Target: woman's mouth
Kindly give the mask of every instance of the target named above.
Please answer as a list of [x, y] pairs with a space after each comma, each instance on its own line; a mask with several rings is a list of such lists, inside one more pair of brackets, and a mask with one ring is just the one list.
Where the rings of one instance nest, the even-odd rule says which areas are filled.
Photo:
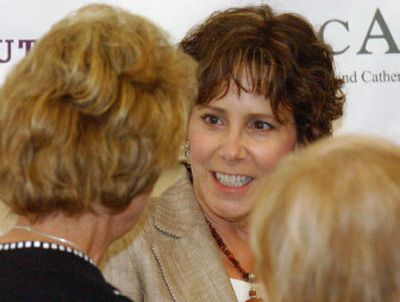
[[253, 178], [249, 176], [244, 175], [240, 175], [224, 174], [220, 172], [213, 172], [214, 176], [217, 181], [218, 182], [223, 185], [229, 187], [241, 187], [248, 184]]

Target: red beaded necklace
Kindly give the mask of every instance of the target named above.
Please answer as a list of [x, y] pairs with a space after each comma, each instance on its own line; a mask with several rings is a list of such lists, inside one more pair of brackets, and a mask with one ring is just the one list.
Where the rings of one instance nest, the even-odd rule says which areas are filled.
[[212, 235], [216, 241], [219, 248], [227, 257], [229, 260], [242, 276], [242, 279], [250, 283], [251, 285], [249, 292], [249, 299], [245, 301], [248, 302], [261, 302], [262, 300], [258, 298], [257, 299], [257, 295], [254, 282], [255, 282], [255, 277], [253, 273], [249, 272], [248, 272], [242, 267], [240, 263], [235, 257], [232, 252], [228, 249], [222, 238], [216, 230], [206, 218], [206, 221], [208, 225]]

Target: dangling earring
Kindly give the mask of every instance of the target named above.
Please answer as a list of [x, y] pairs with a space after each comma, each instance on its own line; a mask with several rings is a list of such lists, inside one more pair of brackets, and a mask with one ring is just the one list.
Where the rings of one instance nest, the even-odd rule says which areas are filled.
[[189, 166], [191, 165], [190, 158], [190, 144], [188, 138], [186, 138], [184, 146], [184, 157], [185, 163]]
[[190, 144], [188, 138], [186, 138], [185, 143], [183, 147], [183, 163], [187, 171], [190, 182], [193, 183], [193, 179], [191, 166], [190, 155]]

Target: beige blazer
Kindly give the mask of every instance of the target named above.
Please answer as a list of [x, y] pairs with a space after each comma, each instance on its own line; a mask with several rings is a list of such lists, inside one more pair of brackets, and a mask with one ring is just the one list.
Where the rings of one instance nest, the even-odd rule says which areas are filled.
[[216, 243], [210, 232], [197, 202], [194, 196], [192, 186], [187, 176], [185, 175], [177, 182], [158, 198], [151, 200], [148, 204], [148, 208], [139, 227], [119, 241], [110, 249], [104, 269], [105, 278], [136, 302], [146, 301], [161, 302], [167, 301], [184, 302], [210, 302], [237, 301], [236, 297], [227, 274], [223, 266]]

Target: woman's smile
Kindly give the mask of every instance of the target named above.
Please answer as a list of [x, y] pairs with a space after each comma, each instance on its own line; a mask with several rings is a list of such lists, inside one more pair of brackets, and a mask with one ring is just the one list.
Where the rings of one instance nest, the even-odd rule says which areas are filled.
[[213, 174], [218, 183], [224, 186], [230, 187], [234, 187], [239, 188], [237, 187], [242, 187], [250, 183], [253, 179], [251, 176], [243, 175], [226, 174], [224, 173], [218, 172], [214, 172]]

